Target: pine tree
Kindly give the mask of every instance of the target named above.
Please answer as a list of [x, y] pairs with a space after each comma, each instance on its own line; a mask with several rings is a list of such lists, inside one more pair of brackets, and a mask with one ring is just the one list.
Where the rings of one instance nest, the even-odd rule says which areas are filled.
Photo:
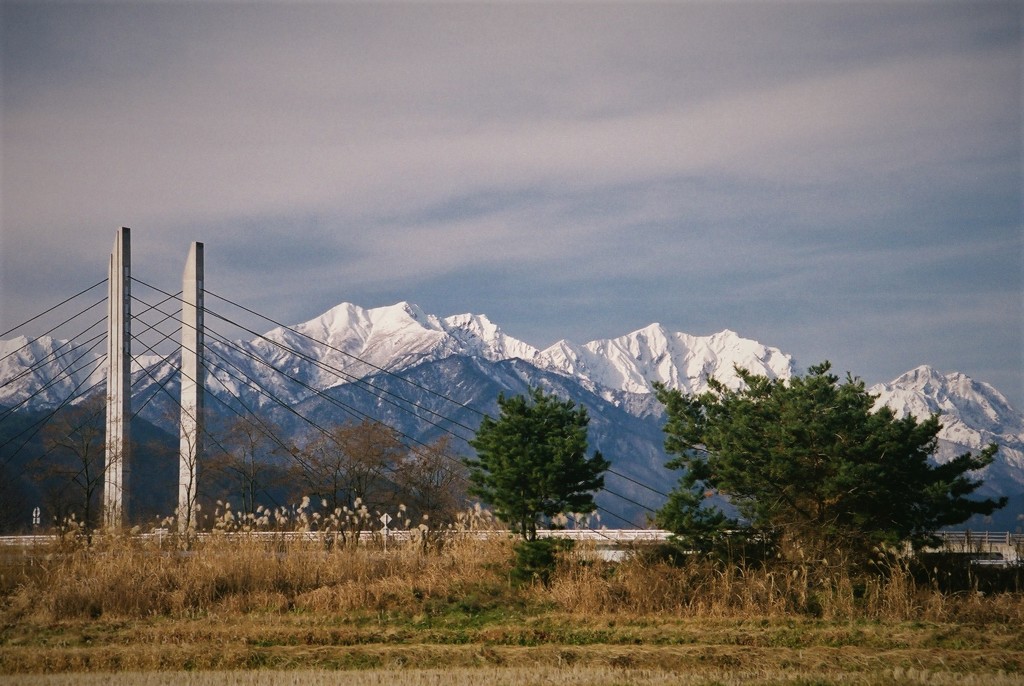
[[912, 416], [899, 418], [887, 407], [874, 409], [877, 398], [866, 391], [863, 382], [850, 376], [841, 384], [826, 362], [788, 381], [774, 380], [737, 369], [744, 386], [734, 391], [712, 380], [706, 393], [693, 396], [659, 386], [656, 394], [666, 409], [666, 451], [676, 456], [667, 466], [686, 469], [677, 489], [659, 515], [660, 524], [700, 542], [740, 525], [707, 505], [705, 495], [724, 494], [759, 536], [801, 545], [804, 551], [824, 554], [834, 548], [860, 555], [879, 545], [903, 543], [926, 544], [936, 529], [960, 523], [975, 514], [988, 515], [1007, 501], [968, 498], [982, 483], [968, 474], [991, 463], [998, 449], [993, 443], [976, 455], [967, 453], [941, 465], [930, 464], [941, 426], [937, 414], [920, 421]]
[[470, 494], [481, 498], [493, 507], [497, 516], [507, 523], [526, 540], [534, 541], [541, 518], [550, 518], [560, 513], [593, 511], [595, 507], [592, 492], [603, 487], [604, 473], [611, 464], [597, 452], [587, 458], [587, 428], [589, 419], [585, 408], [535, 389], [529, 396], [499, 397], [500, 418], [485, 417], [470, 445], [476, 450], [477, 457], [464, 460], [470, 471]]

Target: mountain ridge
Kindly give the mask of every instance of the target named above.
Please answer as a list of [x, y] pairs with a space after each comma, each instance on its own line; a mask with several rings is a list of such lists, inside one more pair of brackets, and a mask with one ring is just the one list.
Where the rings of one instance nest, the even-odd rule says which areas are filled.
[[[320, 392], [354, 392], [355, 380], [416, 371], [445, 393], [458, 391], [462, 402], [493, 408], [493, 398], [479, 397], [478, 392], [514, 392], [526, 378], [579, 395], [594, 394], [588, 401], [592, 414], [631, 418], [629, 435], [637, 437], [631, 448], [620, 442], [621, 451], [647, 455], [635, 475], [652, 479], [652, 456], [663, 448], [640, 446], [642, 442], [660, 442], [661, 409], [651, 394], [656, 381], [689, 393], [704, 391], [711, 376], [734, 388], [740, 383], [735, 366], [775, 378], [788, 378], [799, 371], [791, 355], [726, 329], [704, 337], [671, 331], [657, 322], [621, 336], [578, 344], [563, 339], [542, 350], [511, 336], [484, 315], [469, 313], [439, 317], [405, 301], [389, 306], [368, 309], [344, 302], [305, 322], [287, 327], [277, 327], [249, 341], [209, 342], [207, 393], [266, 409], [276, 402], [315, 408]], [[985, 471], [985, 494], [1024, 494], [1024, 418], [997, 389], [958, 372], [942, 373], [924, 364], [889, 381], [868, 389], [899, 415], [940, 413], [943, 424], [937, 457], [941, 462], [967, 450], [975, 451], [992, 441], [1002, 446], [996, 463]], [[44, 337], [32, 342], [24, 337], [0, 342], [0, 405], [14, 406], [30, 397], [29, 405], [55, 404], [77, 384], [102, 382], [102, 369], [86, 374], [91, 353], [72, 363], [83, 352], [61, 341]], [[138, 395], [157, 398], [147, 410], [154, 421], [161, 411], [169, 417], [174, 409], [163, 396], [176, 394], [175, 359], [140, 357], [134, 378]], [[76, 377], [45, 387], [48, 382], [68, 367], [81, 369]], [[477, 359], [477, 365], [443, 365], [447, 358]], [[241, 375], [256, 380], [265, 391], [259, 392], [238, 380]], [[600, 436], [598, 442], [614, 445], [615, 436]], [[616, 427], [609, 421], [601, 430], [615, 433]], [[488, 374], [498, 375], [490, 383], [483, 380]], [[283, 375], [256, 359], [266, 360]], [[37, 373], [24, 372], [39, 363]]]

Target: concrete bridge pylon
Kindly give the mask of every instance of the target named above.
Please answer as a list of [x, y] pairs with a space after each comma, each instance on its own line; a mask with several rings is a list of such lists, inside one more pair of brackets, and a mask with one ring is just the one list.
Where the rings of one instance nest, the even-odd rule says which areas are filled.
[[205, 368], [203, 351], [204, 345], [204, 252], [203, 243], [193, 242], [184, 268], [183, 279], [181, 345], [181, 378], [179, 464], [179, 488], [177, 514], [179, 532], [184, 534], [195, 529], [197, 512], [196, 508], [198, 468], [204, 445], [203, 437], [205, 432], [204, 403]]
[[127, 507], [126, 501], [129, 490], [131, 466], [131, 455], [129, 426], [131, 403], [130, 386], [131, 364], [131, 283], [130, 228], [122, 227], [117, 231], [109, 264], [108, 285], [108, 312], [105, 457], [103, 500], [103, 520], [106, 527], [114, 529], [122, 528]]
[[[109, 263], [107, 323], [106, 400], [106, 432], [103, 500], [103, 524], [107, 529], [121, 529], [125, 524], [129, 509], [132, 456], [130, 434], [131, 402], [131, 271], [130, 228], [122, 227], [117, 231]], [[204, 244], [195, 241], [191, 247], [183, 272], [181, 355], [181, 374], [178, 518], [180, 532], [195, 530], [197, 492], [198, 464], [203, 451], [205, 366], [203, 357], [204, 339]]]

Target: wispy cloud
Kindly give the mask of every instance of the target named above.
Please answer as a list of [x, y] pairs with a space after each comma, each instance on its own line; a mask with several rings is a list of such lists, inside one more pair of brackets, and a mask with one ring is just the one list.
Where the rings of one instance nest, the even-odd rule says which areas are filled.
[[[2, 4], [3, 318], [32, 311], [39, 299], [104, 265], [113, 227], [135, 226], [137, 261], [155, 280], [180, 278], [180, 258], [193, 238], [207, 242], [212, 278], [293, 320], [342, 299], [408, 299], [449, 311], [480, 310], [530, 342], [616, 335], [656, 319], [679, 328], [732, 328], [799, 353], [832, 348], [881, 372], [912, 360], [1000, 375], [1022, 401], [1021, 284], [1021, 15], [1013, 2], [921, 3], [436, 4], [62, 4], [7, 2]], [[1001, 332], [982, 352], [951, 334], [940, 344], [936, 320]], [[912, 355], [885, 345], [894, 326]], [[887, 288], [907, 295], [887, 300]]]

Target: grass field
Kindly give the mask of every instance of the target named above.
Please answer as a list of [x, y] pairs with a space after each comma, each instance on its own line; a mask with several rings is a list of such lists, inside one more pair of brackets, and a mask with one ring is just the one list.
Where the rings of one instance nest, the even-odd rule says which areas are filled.
[[140, 673], [157, 673], [164, 679], [173, 671], [189, 670], [180, 683], [289, 683], [298, 670], [320, 675], [297, 683], [378, 683], [382, 669], [393, 683], [435, 683], [438, 671], [447, 675], [443, 683], [480, 683], [484, 681], [511, 684], [544, 683], [1020, 683], [1024, 682], [1024, 650], [1019, 626], [908, 622], [904, 623], [783, 619], [593, 618], [542, 612], [531, 616], [499, 615], [421, 626], [411, 617], [327, 616], [254, 613], [237, 622], [213, 617], [190, 619], [80, 620], [6, 631], [2, 651], [4, 672], [17, 674], [17, 683], [29, 683], [24, 675], [57, 672], [65, 677], [39, 683], [83, 683], [83, 672], [131, 672], [132, 684]]
[[183, 553], [174, 543], [114, 538], [7, 556], [0, 565], [0, 684], [158, 683], [163, 684], [885, 684], [1024, 684], [1024, 596], [1019, 592], [942, 591], [895, 564], [882, 575], [853, 576], [824, 561], [750, 568], [690, 562], [677, 565], [643, 554], [617, 565], [596, 560], [581, 548], [561, 562], [549, 584], [515, 584], [509, 578], [513, 546], [507, 539], [455, 540], [444, 545], [375, 547], [215, 537]]

